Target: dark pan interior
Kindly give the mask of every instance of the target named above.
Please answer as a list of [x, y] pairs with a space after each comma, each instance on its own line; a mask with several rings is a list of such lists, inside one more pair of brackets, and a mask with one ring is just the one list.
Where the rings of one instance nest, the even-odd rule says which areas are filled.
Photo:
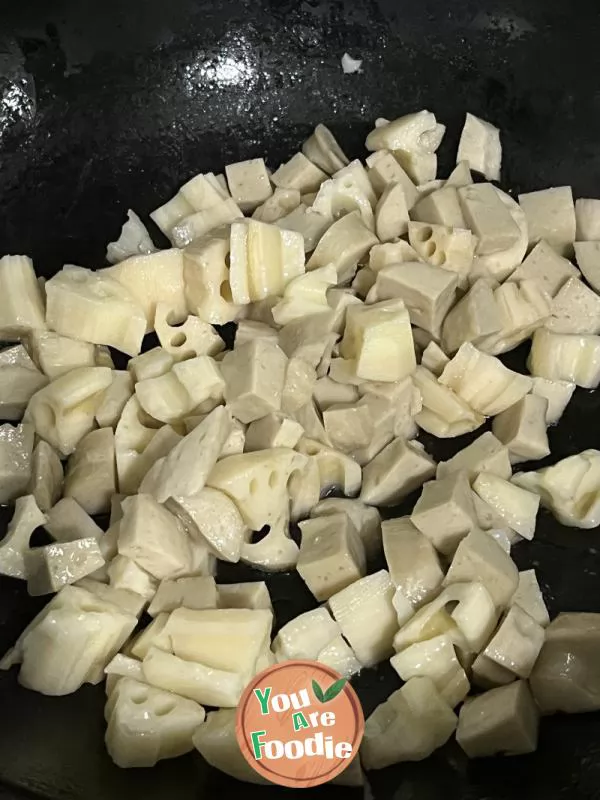
[[[503, 186], [522, 191], [570, 183], [579, 197], [600, 195], [600, 19], [597, 2], [545, 0], [469, 0], [408, 2], [404, 0], [240, 0], [236, 2], [197, 0], [104, 0], [38, 0], [5, 4], [0, 9], [0, 253], [29, 253], [41, 274], [50, 275], [65, 263], [102, 266], [106, 242], [116, 237], [128, 206], [145, 216], [190, 176], [245, 157], [265, 155], [272, 167], [291, 155], [318, 121], [329, 124], [351, 157], [362, 155], [363, 138], [375, 118], [430, 107], [450, 129], [442, 148], [441, 175], [449, 168], [466, 109], [502, 127], [504, 148]], [[194, 755], [161, 764], [152, 770], [118, 770], [103, 750], [103, 687], [86, 687], [73, 696], [52, 699], [20, 689], [14, 672], [0, 674], [0, 796], [13, 800], [33, 794], [54, 800], [124, 800], [132, 798], [183, 800], [244, 792], [246, 798], [289, 794], [289, 790], [243, 786], [208, 768]], [[600, 797], [600, 716], [554, 717], [543, 722], [538, 753], [528, 757], [469, 762], [454, 743], [424, 763], [400, 765], [369, 776], [375, 800], [570, 798]], [[600, 545], [597, 532], [566, 529], [542, 512], [534, 544], [517, 546], [513, 552], [520, 568], [537, 567], [549, 609], [600, 611]], [[559, 427], [551, 431], [552, 461], [600, 443], [598, 394], [578, 390]], [[0, 579], [0, 652], [7, 649], [39, 607], [15, 580]], [[268, 578], [280, 624], [315, 604], [298, 576], [278, 575]], [[367, 714], [400, 683], [385, 664], [360, 675], [355, 683]], [[344, 51], [364, 60], [362, 75], [344, 75], [339, 62]], [[361, 796], [357, 790], [324, 787], [311, 792], [324, 798]], [[432, 449], [433, 455], [447, 457], [465, 441]], [[240, 580], [238, 571], [226, 570], [220, 577]], [[523, 366], [524, 351], [510, 358]]]

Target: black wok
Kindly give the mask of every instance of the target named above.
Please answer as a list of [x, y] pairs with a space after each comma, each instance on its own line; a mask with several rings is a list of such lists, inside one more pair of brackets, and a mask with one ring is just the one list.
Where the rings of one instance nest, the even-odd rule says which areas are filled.
[[[594, 0], [469, 0], [408, 2], [404, 0], [212, 0], [104, 0], [28, 0], [3, 5], [0, 14], [0, 253], [31, 254], [39, 273], [49, 276], [67, 262], [92, 267], [104, 265], [105, 242], [115, 238], [129, 206], [145, 216], [190, 176], [242, 158], [265, 155], [272, 167], [293, 153], [317, 122], [329, 124], [350, 156], [362, 155], [364, 137], [376, 116], [394, 116], [427, 106], [449, 127], [441, 153], [441, 175], [450, 165], [466, 109], [502, 127], [504, 148], [503, 185], [519, 191], [571, 183], [577, 196], [600, 195], [600, 12]], [[14, 671], [0, 674], [0, 796], [15, 800], [33, 795], [54, 800], [188, 799], [215, 796], [276, 797], [290, 790], [244, 786], [205, 766], [197, 754], [159, 764], [154, 770], [120, 770], [112, 764], [103, 747], [103, 688], [88, 686], [66, 698], [45, 697], [19, 688]], [[453, 743], [422, 764], [403, 764], [369, 776], [376, 800], [563, 798], [600, 798], [600, 715], [551, 718], [543, 721], [538, 752], [531, 756], [470, 762]], [[600, 611], [600, 543], [597, 532], [566, 529], [542, 512], [535, 541], [512, 551], [520, 568], [537, 567], [549, 609]], [[600, 447], [599, 394], [578, 390], [559, 427], [550, 431], [553, 461], [587, 447]], [[8, 648], [39, 607], [18, 582], [0, 578], [0, 653]], [[313, 605], [313, 599], [297, 576], [275, 575], [269, 579], [280, 624]], [[359, 675], [355, 683], [367, 714], [399, 684], [391, 669], [384, 665]], [[344, 75], [339, 62], [344, 51], [364, 60], [362, 74]], [[311, 792], [324, 798], [361, 796], [358, 790], [324, 787]], [[461, 441], [432, 451], [438, 458], [465, 445]], [[523, 351], [512, 358], [523, 365]]]

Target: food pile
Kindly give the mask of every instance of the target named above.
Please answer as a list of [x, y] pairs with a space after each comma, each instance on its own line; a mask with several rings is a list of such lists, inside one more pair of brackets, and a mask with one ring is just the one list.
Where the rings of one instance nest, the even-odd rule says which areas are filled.
[[[451, 176], [438, 180], [436, 151], [446, 131], [429, 110], [392, 120], [380, 119], [366, 140], [367, 162], [349, 161], [330, 131], [321, 124], [292, 158], [271, 173], [261, 158], [228, 165], [224, 175], [198, 174], [150, 216], [173, 246], [158, 250], [143, 222], [131, 210], [118, 240], [107, 246], [108, 267], [92, 270], [70, 264], [44, 283], [26, 255], [0, 258], [0, 339], [16, 343], [0, 352], [0, 416], [11, 422], [0, 426], [0, 503], [14, 503], [14, 515], [0, 547], [0, 574], [25, 581], [30, 594], [53, 596], [0, 662], [4, 670], [18, 665], [21, 685], [52, 696], [73, 693], [84, 684], [106, 682], [106, 747], [119, 767], [147, 766], [197, 748], [208, 763], [242, 780], [263, 782], [242, 757], [235, 736], [235, 707], [253, 675], [285, 659], [315, 659], [349, 677], [389, 659], [403, 684], [367, 718], [361, 754], [337, 781], [361, 784], [362, 771], [425, 758], [454, 735], [469, 757], [530, 752], [536, 747], [540, 713], [600, 710], [600, 614], [562, 613], [551, 624], [534, 569], [518, 573], [510, 548], [534, 537], [540, 503], [566, 525], [588, 528], [600, 525], [600, 452], [588, 449], [541, 470], [518, 472], [519, 464], [549, 456], [547, 427], [558, 423], [576, 387], [597, 388], [600, 377], [600, 200], [574, 199], [568, 186], [511, 197], [492, 183], [501, 177], [500, 131], [468, 113]], [[217, 561], [248, 564], [267, 573], [296, 570], [312, 594], [315, 607], [272, 633], [274, 616], [267, 582], [216, 582]], [[418, 440], [420, 430], [447, 440], [482, 430], [453, 458], [437, 464]], [[510, 370], [498, 357], [531, 338], [527, 375]], [[391, 509], [420, 489], [411, 515], [390, 519]], [[31, 534], [44, 527], [51, 543], [33, 548]], [[110, 348], [130, 357], [125, 369], [114, 369]], [[237, 327], [231, 349], [220, 334], [229, 322]], [[160, 345], [144, 351], [145, 336], [153, 331]], [[111, 515], [103, 531], [98, 515]]]

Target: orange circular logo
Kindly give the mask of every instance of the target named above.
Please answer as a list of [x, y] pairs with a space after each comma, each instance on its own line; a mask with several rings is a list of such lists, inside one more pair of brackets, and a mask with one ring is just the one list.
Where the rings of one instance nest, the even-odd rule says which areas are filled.
[[357, 755], [364, 730], [364, 719], [360, 702], [354, 690], [346, 679], [325, 665], [313, 661], [296, 660], [280, 663], [259, 673], [245, 689], [238, 707], [236, 721], [236, 734], [242, 753], [250, 765], [265, 778], [273, 783], [295, 788], [315, 786], [329, 781], [343, 771]]

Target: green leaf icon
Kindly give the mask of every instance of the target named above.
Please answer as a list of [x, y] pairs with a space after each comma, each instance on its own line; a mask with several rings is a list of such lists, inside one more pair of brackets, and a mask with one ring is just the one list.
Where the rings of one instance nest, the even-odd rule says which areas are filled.
[[323, 692], [320, 686], [314, 678], [312, 681], [312, 688], [316, 698], [319, 702], [324, 703], [325, 701]]
[[347, 681], [344, 677], [336, 681], [324, 691], [317, 682], [316, 680], [312, 679], [312, 689], [318, 701], [322, 703], [326, 703], [335, 698], [342, 690]]
[[326, 690], [324, 694], [324, 698], [323, 702], [327, 702], [334, 699], [343, 689], [347, 681], [344, 677], [336, 681]]

